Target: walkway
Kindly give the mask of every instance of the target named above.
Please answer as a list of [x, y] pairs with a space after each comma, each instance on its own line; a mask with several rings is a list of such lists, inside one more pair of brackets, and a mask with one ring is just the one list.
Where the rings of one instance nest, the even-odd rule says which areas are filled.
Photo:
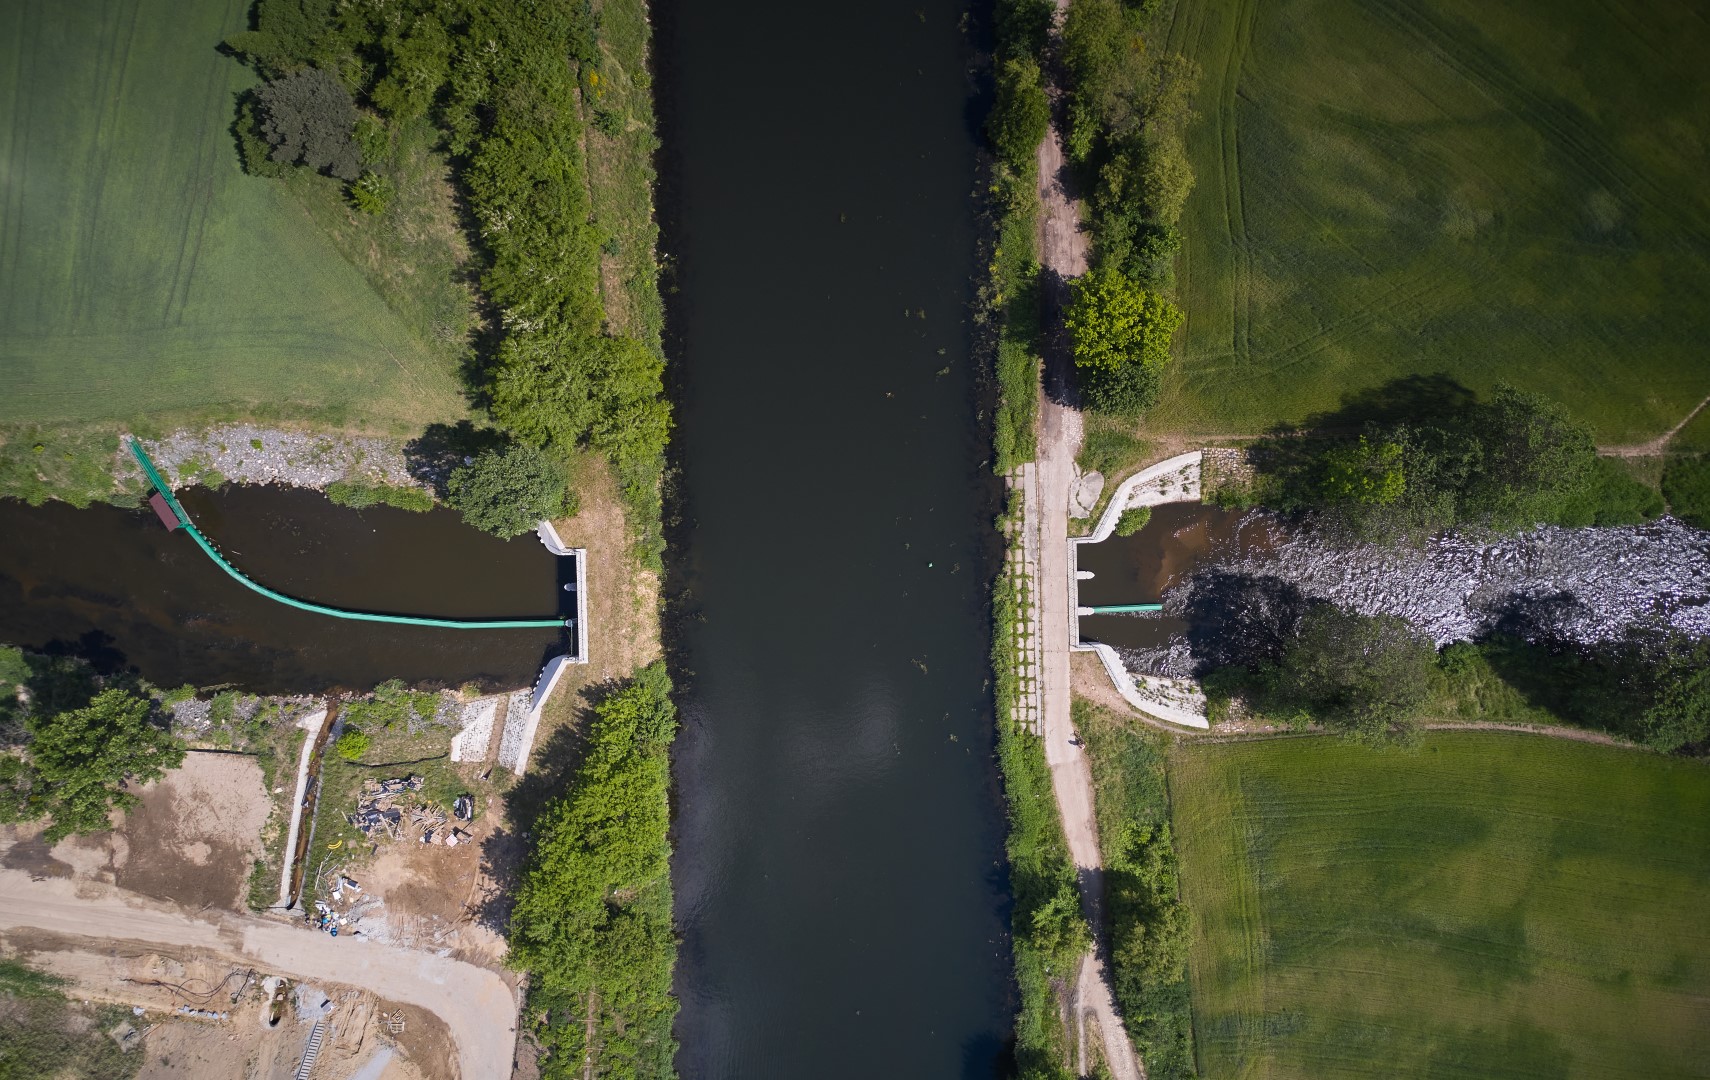
[[517, 1031], [518, 1001], [516, 994], [497, 974], [464, 962], [349, 937], [335, 938], [288, 924], [229, 913], [206, 919], [187, 916], [170, 907], [87, 881], [64, 879], [33, 880], [23, 871], [0, 869], [0, 931], [28, 927], [70, 936], [140, 942], [155, 946], [205, 949], [239, 958], [266, 972], [359, 987], [390, 1001], [412, 1004], [432, 1012], [447, 1024], [458, 1052], [460, 1075], [469, 1079], [511, 1076]]
[[[1037, 536], [1038, 561], [1036, 634], [1038, 638], [1040, 730], [1066, 839], [1081, 884], [1083, 909], [1100, 943], [1107, 938], [1104, 922], [1102, 856], [1099, 846], [1090, 767], [1081, 747], [1068, 742], [1073, 733], [1069, 655], [1076, 633], [1070, 595], [1069, 499], [1082, 432], [1080, 412], [1041, 394], [1037, 457], [1033, 478], [1038, 499], [1029, 501], [1030, 518], [1023, 527]], [[1065, 165], [1061, 130], [1055, 120], [1037, 153], [1041, 204], [1039, 241], [1042, 265], [1062, 282], [1078, 276], [1087, 270], [1088, 240], [1080, 226], [1078, 209], [1061, 184]], [[1080, 1073], [1090, 1072], [1084, 1051], [1085, 1025], [1089, 1019], [1097, 1023], [1107, 1063], [1116, 1080], [1144, 1080], [1144, 1071], [1116, 1009], [1103, 949], [1096, 945], [1082, 961], [1072, 1001]], [[1058, 0], [1059, 21], [1067, 2]]]

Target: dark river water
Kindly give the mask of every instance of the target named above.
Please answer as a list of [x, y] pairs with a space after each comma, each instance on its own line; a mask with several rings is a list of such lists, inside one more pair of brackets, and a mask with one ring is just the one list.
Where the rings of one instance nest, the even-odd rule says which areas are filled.
[[[248, 590], [217, 567], [185, 532], [168, 533], [149, 509], [127, 511], [101, 504], [82, 511], [56, 502], [38, 508], [0, 499], [0, 641], [37, 649], [62, 649], [85, 655], [106, 669], [133, 667], [158, 686], [230, 684], [257, 693], [312, 692], [333, 688], [364, 689], [386, 679], [455, 686], [471, 680], [496, 689], [531, 683], [545, 659], [565, 649], [560, 631], [540, 630], [451, 630], [352, 622], [295, 610]], [[553, 616], [561, 606], [558, 561], [532, 535], [504, 542], [463, 525], [457, 513], [442, 508], [421, 515], [381, 506], [360, 511], [335, 506], [316, 492], [284, 488], [232, 486], [216, 491], [192, 487], [179, 495], [195, 523], [252, 579], [299, 598], [359, 611], [480, 618]]]
[[684, 946], [678, 971], [680, 1068], [685, 1078], [988, 1077], [1000, 1072], [1012, 1023], [1002, 805], [994, 763], [987, 599], [998, 489], [989, 471], [967, 320], [977, 243], [972, 200], [978, 111], [959, 1], [908, 0], [846, 6], [767, 1], [739, 9], [709, 0], [672, 0], [658, 11], [657, 66], [662, 91], [666, 236], [677, 267], [672, 351], [679, 368], [682, 539], [671, 554], [688, 598], [679, 654], [685, 727], [677, 746], [676, 890]]

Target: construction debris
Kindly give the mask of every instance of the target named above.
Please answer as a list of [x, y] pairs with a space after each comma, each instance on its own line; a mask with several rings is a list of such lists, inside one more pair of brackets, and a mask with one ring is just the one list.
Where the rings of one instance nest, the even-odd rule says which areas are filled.
[[[447, 814], [438, 807], [410, 797], [422, 789], [423, 777], [411, 776], [407, 778], [365, 781], [356, 812], [349, 817], [350, 822], [371, 840], [383, 837], [395, 840], [414, 838], [420, 842], [454, 846], [472, 838], [471, 833], [451, 825]], [[454, 801], [454, 812], [460, 820], [469, 821], [473, 816], [473, 799], [465, 793]], [[354, 882], [340, 878], [340, 888], [349, 887], [358, 892]]]

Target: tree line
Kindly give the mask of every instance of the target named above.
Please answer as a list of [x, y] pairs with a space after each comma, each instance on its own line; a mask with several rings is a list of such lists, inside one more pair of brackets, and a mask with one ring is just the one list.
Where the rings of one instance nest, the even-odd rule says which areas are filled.
[[490, 310], [490, 339], [472, 377], [472, 388], [500, 427], [519, 443], [560, 455], [578, 446], [597, 450], [611, 460], [641, 539], [643, 561], [656, 566], [661, 552], [659, 487], [672, 417], [663, 395], [663, 356], [649, 344], [608, 332], [600, 292], [600, 256], [607, 239], [593, 219], [583, 147], [585, 100], [601, 83], [597, 20], [586, 1], [539, 5], [516, 0], [402, 0], [384, 5], [348, 4], [332, 0], [258, 0], [253, 29], [233, 36], [225, 44], [262, 74], [263, 83], [240, 103], [236, 129], [246, 168], [264, 176], [292, 167], [317, 169], [349, 182], [352, 201], [365, 210], [383, 207], [387, 192], [363, 149], [399, 125], [426, 118], [440, 130], [473, 224], [481, 293]]

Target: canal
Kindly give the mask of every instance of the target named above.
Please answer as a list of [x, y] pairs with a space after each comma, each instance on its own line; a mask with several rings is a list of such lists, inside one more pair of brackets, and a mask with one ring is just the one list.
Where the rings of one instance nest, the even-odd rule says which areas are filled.
[[[0, 640], [36, 650], [76, 652], [108, 671], [134, 668], [155, 685], [230, 685], [254, 693], [312, 693], [338, 688], [362, 690], [394, 677], [422, 686], [458, 686], [472, 681], [491, 691], [530, 684], [546, 659], [568, 647], [559, 630], [450, 630], [351, 622], [295, 610], [254, 593], [224, 574], [183, 531], [168, 533], [148, 508], [127, 510], [100, 504], [81, 511], [60, 502], [37, 507], [0, 499]], [[178, 494], [190, 515], [236, 566], [255, 580], [296, 597], [355, 610], [451, 617], [551, 616], [567, 610], [558, 561], [532, 535], [505, 542], [465, 526], [456, 512], [444, 508], [418, 514], [381, 506], [359, 511], [336, 506], [317, 492], [271, 486], [184, 489]]]
[[1002, 1072], [1013, 1012], [1001, 793], [994, 764], [987, 597], [1000, 492], [990, 473], [968, 317], [976, 264], [974, 163], [980, 113], [962, 4], [945, 0], [893, 0], [846, 8], [768, 0], [739, 9], [705, 0], [672, 0], [659, 9], [656, 64], [664, 125], [663, 218], [675, 289], [672, 351], [679, 382], [680, 539], [670, 555], [685, 598], [676, 658], [685, 726], [676, 749], [675, 883], [683, 948], [678, 970], [680, 1069], [684, 1078], [989, 1077]]

